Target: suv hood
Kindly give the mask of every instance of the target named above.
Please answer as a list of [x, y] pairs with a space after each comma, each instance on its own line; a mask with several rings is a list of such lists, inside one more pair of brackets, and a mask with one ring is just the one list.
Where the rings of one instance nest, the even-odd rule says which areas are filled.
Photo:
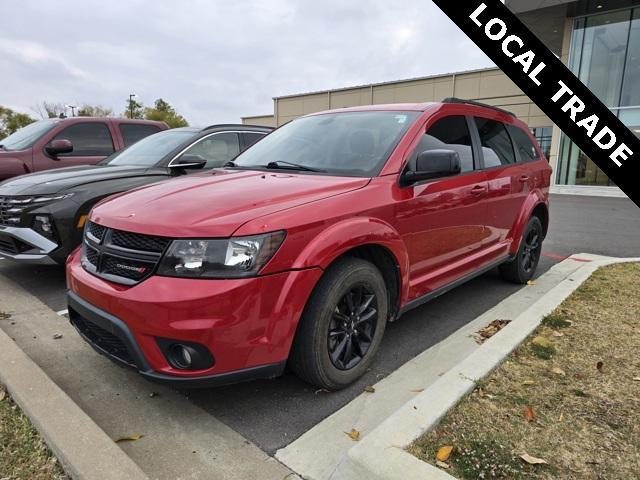
[[286, 172], [234, 170], [215, 170], [207, 174], [186, 176], [144, 187], [107, 199], [93, 208], [91, 220], [108, 227], [139, 233], [177, 238], [184, 237], [198, 238], [228, 237], [243, 224], [258, 217], [361, 188], [370, 182], [370, 178], [337, 177]]
[[14, 179], [10, 179], [0, 184], [0, 196], [9, 195], [46, 195], [53, 194], [87, 184], [102, 181], [128, 177], [144, 174], [150, 167], [128, 166], [109, 166], [91, 165], [87, 166], [67, 167], [24, 175]]

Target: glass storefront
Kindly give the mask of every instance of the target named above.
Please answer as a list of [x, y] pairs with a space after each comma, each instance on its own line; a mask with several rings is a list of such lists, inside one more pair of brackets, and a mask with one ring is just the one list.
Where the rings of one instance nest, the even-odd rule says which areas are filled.
[[[583, 17], [576, 19], [572, 40], [569, 66], [585, 85], [627, 125], [640, 137], [640, 8], [622, 10]], [[557, 182], [561, 184], [578, 185], [613, 185], [606, 175], [573, 143], [564, 134], [561, 143], [561, 148]]]

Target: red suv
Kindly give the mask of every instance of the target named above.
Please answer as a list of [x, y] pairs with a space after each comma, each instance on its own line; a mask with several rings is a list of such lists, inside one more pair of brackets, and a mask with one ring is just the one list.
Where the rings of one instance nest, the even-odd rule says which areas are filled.
[[380, 105], [322, 112], [294, 120], [269, 135], [221, 169], [143, 187], [102, 202], [94, 208], [87, 223], [82, 248], [69, 257], [67, 268], [69, 316], [76, 329], [98, 352], [135, 369], [148, 378], [188, 387], [207, 386], [280, 375], [287, 362], [301, 378], [326, 389], [339, 389], [353, 382], [368, 368], [381, 342], [387, 321], [496, 266], [508, 280], [523, 284], [534, 276], [548, 224], [548, 193], [551, 169], [526, 125], [508, 112], [450, 98], [443, 103]]

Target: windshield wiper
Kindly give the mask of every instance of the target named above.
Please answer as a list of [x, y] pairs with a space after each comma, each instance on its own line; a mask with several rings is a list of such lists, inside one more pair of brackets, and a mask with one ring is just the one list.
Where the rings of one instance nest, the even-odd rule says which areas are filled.
[[267, 163], [266, 167], [270, 169], [291, 169], [304, 171], [317, 172], [324, 172], [326, 171], [302, 165], [290, 162], [277, 160], [279, 161], [274, 161]]

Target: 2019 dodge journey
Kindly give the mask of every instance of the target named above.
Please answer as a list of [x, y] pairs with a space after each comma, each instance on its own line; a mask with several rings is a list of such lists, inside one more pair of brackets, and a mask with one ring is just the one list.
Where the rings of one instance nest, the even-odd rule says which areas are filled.
[[548, 196], [551, 168], [525, 124], [504, 110], [449, 98], [441, 103], [381, 105], [327, 111], [299, 118], [278, 129], [222, 168], [144, 187], [103, 201], [92, 210], [85, 228], [83, 245], [70, 256], [67, 265], [69, 316], [76, 329], [99, 352], [153, 379], [187, 387], [206, 386], [280, 375], [287, 363], [300, 377], [325, 389], [341, 389], [358, 378], [369, 367], [382, 341], [387, 322], [475, 276], [497, 267], [507, 280], [525, 284], [535, 273], [549, 221]]

